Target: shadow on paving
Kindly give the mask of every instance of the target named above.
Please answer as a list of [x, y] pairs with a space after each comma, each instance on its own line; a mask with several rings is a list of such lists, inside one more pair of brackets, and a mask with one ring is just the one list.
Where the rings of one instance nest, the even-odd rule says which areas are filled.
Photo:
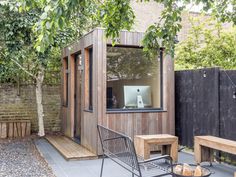
[[[58, 177], [99, 177], [100, 173], [101, 163], [101, 159], [92, 160], [76, 161], [66, 161], [48, 142], [44, 139], [40, 139], [35, 142], [38, 149], [49, 164], [53, 170], [54, 174]], [[131, 173], [121, 167], [109, 159], [105, 159], [104, 170], [103, 177], [130, 177]], [[233, 177], [234, 171], [236, 171], [236, 167], [231, 166], [223, 164], [213, 163], [213, 167], [209, 167], [209, 163], [204, 163], [201, 165], [206, 165], [208, 169], [210, 169], [213, 173], [210, 177]], [[179, 152], [179, 163], [185, 163], [194, 164], [194, 159], [193, 155], [183, 152]]]

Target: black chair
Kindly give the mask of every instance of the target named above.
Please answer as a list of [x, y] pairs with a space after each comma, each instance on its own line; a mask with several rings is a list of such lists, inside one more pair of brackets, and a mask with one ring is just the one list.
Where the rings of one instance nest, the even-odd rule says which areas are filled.
[[[136, 176], [141, 177], [147, 176], [152, 177], [157, 177], [169, 175], [172, 176], [173, 173], [172, 158], [168, 155], [161, 156], [153, 158], [146, 160], [140, 160], [140, 159], [136, 154], [135, 147], [134, 149], [134, 144], [131, 138], [125, 135], [109, 129], [104, 127], [105, 126], [98, 125], [98, 130], [103, 152], [103, 156], [101, 170], [100, 177], [102, 177], [103, 171], [104, 161], [107, 156], [109, 158], [124, 168], [132, 173], [132, 177]], [[167, 168], [166, 161], [170, 162], [169, 163], [169, 167], [171, 168]]]

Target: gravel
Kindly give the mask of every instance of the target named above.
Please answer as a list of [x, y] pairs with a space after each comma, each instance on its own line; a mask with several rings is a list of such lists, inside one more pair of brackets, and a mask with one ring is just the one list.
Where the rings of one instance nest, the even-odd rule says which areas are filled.
[[44, 159], [40, 154], [35, 146], [33, 139], [37, 138], [35, 137], [30, 137], [30, 138], [11, 140], [0, 140], [0, 177], [55, 177], [55, 176], [52, 171], [52, 170]]

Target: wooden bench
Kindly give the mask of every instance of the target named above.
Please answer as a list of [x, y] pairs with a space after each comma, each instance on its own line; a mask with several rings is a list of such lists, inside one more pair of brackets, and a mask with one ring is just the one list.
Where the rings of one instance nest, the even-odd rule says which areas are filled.
[[161, 150], [162, 155], [166, 155], [166, 154], [171, 156], [174, 162], [177, 162], [178, 160], [178, 137], [172, 135], [166, 134], [156, 134], [154, 135], [139, 135], [135, 136], [134, 141], [135, 147], [138, 155], [142, 156], [145, 160], [150, 158], [150, 145], [154, 144], [157, 145], [161, 145], [162, 149]]
[[194, 139], [194, 150], [195, 160], [197, 163], [206, 162], [213, 162], [214, 158], [213, 157], [213, 149], [218, 150], [233, 154], [236, 154], [236, 141], [229, 140], [217, 137], [211, 136], [195, 136]]
[[9, 138], [16, 138], [28, 136], [31, 134], [31, 124], [30, 120], [7, 120], [5, 121], [0, 121], [0, 139]]
[[[100, 177], [102, 177], [105, 157], [109, 158], [116, 163], [132, 173], [132, 176], [144, 177], [145, 176], [154, 177], [167, 176], [165, 175], [172, 176], [173, 173], [172, 158], [168, 155], [161, 156], [152, 158], [153, 159], [143, 160], [139, 161], [135, 149], [134, 144], [130, 137], [104, 127], [105, 126], [98, 125], [98, 130], [103, 152], [103, 156], [101, 170]], [[167, 159], [170, 163], [170, 171], [166, 169], [160, 168], [162, 167], [158, 165], [162, 159], [164, 163]], [[149, 170], [142, 170], [141, 166], [142, 167], [145, 167], [150, 165], [154, 167]], [[110, 170], [112, 173], [111, 169]]]

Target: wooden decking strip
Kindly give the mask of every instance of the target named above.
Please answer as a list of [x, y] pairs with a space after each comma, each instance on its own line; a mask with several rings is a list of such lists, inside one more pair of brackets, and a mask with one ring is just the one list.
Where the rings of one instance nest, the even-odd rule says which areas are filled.
[[74, 159], [81, 160], [92, 159], [96, 159], [97, 157], [97, 156], [82, 146], [76, 143], [70, 139], [64, 136], [46, 136], [46, 138], [50, 143], [51, 144], [59, 151], [66, 160], [70, 160]]

